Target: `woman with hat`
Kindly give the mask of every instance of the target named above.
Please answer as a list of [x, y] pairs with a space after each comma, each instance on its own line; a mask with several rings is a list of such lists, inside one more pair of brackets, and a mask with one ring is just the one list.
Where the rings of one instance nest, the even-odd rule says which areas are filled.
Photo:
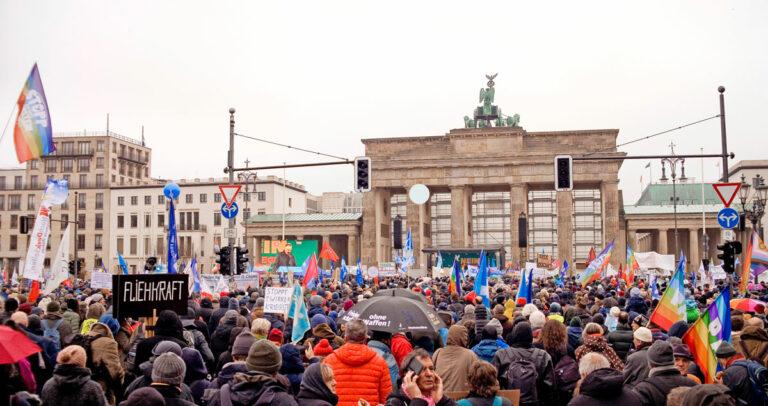
[[86, 367], [87, 356], [83, 347], [75, 345], [70, 345], [59, 352], [56, 360], [57, 364], [54, 370], [53, 377], [46, 382], [41, 393], [41, 399], [46, 405], [75, 406], [107, 406], [107, 400], [100, 385], [91, 379], [91, 372]]

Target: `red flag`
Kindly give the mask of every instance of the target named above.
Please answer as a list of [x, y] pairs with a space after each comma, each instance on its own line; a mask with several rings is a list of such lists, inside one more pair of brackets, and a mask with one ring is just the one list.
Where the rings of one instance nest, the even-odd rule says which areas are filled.
[[307, 288], [309, 281], [316, 279], [319, 275], [316, 255], [313, 254], [308, 263], [307, 266], [302, 284], [303, 288]]
[[32, 283], [31, 289], [29, 294], [28, 301], [30, 303], [35, 303], [40, 294], [40, 283], [38, 280], [34, 280]]
[[594, 247], [591, 247], [589, 252], [587, 262], [587, 267], [596, 257], [596, 253]]
[[619, 264], [618, 275], [617, 274], [618, 279], [625, 279], [624, 277], [623, 264]]
[[338, 262], [339, 258], [328, 242], [329, 241], [324, 241], [321, 250], [320, 254], [320, 258], [326, 259], [330, 261]]

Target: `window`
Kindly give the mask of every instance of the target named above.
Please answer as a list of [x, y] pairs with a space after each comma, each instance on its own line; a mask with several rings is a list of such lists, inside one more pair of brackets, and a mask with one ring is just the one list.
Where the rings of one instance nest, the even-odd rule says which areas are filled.
[[163, 214], [158, 214], [157, 217], [157, 226], [160, 227], [164, 227], [164, 221], [165, 215]]
[[9, 249], [12, 251], [17, 251], [18, 239], [16, 235], [11, 235], [10, 238], [10, 244]]
[[86, 172], [90, 171], [90, 159], [86, 158], [82, 158], [78, 159], [78, 171], [81, 172]]
[[150, 254], [150, 238], [148, 237], [144, 237], [143, 242], [143, 253], [145, 256], [149, 256]]
[[44, 162], [45, 172], [47, 173], [56, 172], [57, 170], [57, 160], [55, 159], [46, 159]]
[[[36, 175], [31, 175], [30, 178], [31, 187], [34, 188], [35, 188], [39, 187], [38, 182], [38, 176]], [[35, 161], [30, 161], [33, 162]]]
[[147, 195], [148, 196], [144, 196], [144, 205], [151, 205], [151, 196]]
[[151, 227], [151, 215], [147, 213], [146, 215], [145, 213], [145, 226], [143, 226], [147, 228]]
[[200, 203], [207, 203], [207, 194], [203, 193], [202, 192], [199, 196], [199, 199]]
[[262, 215], [266, 214], [266, 213], [265, 209], [258, 209], [257, 213], [258, 215]]
[[77, 239], [77, 246], [78, 250], [85, 250], [85, 237], [87, 237], [83, 234], [78, 234]]
[[31, 194], [26, 197], [28, 197], [27, 202], [27, 210], [35, 210], [35, 195], [33, 194]]
[[248, 202], [250, 202], [251, 198], [251, 193], [246, 192], [246, 193], [243, 194], [243, 201]]
[[15, 195], [10, 195], [8, 196], [9, 204], [9, 210], [20, 210], [21, 204], [21, 195], [17, 194]]
[[199, 211], [198, 213], [197, 211], [193, 213], [193, 218], [194, 230], [199, 230]]
[[156, 244], [156, 254], [160, 254], [165, 252], [164, 241], [164, 237], [157, 237]]
[[61, 221], [62, 221], [61, 225], [61, 229], [63, 230], [65, 229], [67, 224], [68, 224], [69, 218], [68, 214], [61, 214]]
[[4, 195], [0, 195], [0, 210], [5, 210], [5, 197]]
[[104, 151], [105, 143], [104, 141], [97, 141], [96, 146], [96, 151], [98, 152], [102, 152]]
[[105, 186], [104, 175], [102, 174], [97, 174], [96, 177], [96, 187], [99, 188], [104, 188]]
[[138, 226], [138, 215], [134, 214], [133, 213], [130, 217], [130, 222], [131, 228], [137, 228]]
[[221, 203], [222, 199], [222, 197], [220, 193], [214, 193], [214, 203]]
[[136, 255], [137, 253], [137, 238], [135, 237], [131, 237], [130, 240], [130, 255]]
[[220, 212], [215, 212], [214, 215], [214, 226], [221, 226], [221, 220], [222, 218]]
[[113, 158], [112, 161], [112, 168], [113, 170], [117, 169], [117, 162], [115, 158]]
[[0, 189], [6, 189], [6, 180], [5, 176], [0, 176]]
[[123, 196], [118, 196], [117, 199], [117, 205], [120, 206], [124, 206], [124, 202], [125, 200]]
[[85, 229], [86, 227], [86, 215], [84, 214], [78, 214], [78, 227], [81, 229]]
[[186, 194], [185, 197], [185, 203], [191, 204], [192, 202], [193, 204], [193, 195], [191, 194]]
[[29, 169], [33, 169], [32, 170], [38, 169], [38, 164], [39, 160], [35, 159], [33, 160], [28, 161], [29, 163]]
[[117, 228], [124, 228], [124, 216], [122, 215], [118, 215], [117, 218]]
[[[62, 164], [61, 171], [64, 172], [72, 172], [73, 170], [73, 160], [70, 158], [64, 158], [66, 159], [62, 159]], [[55, 161], [54, 164], [54, 169], [50, 172], [55, 172]]]
[[117, 252], [121, 254], [123, 254], [125, 253], [124, 248], [124, 240], [122, 237], [118, 237], [117, 240]]
[[257, 195], [258, 201], [266, 201], [266, 192], [257, 192]]
[[60, 145], [57, 145], [57, 151], [62, 155], [70, 155], [74, 154], [74, 142], [61, 142]]
[[130, 200], [130, 204], [133, 206], [139, 205], [138, 204], [138, 196], [131, 196]]
[[96, 168], [99, 169], [103, 169], [104, 167], [104, 158], [102, 157], [97, 157], [96, 160]]
[[103, 209], [104, 201], [104, 197], [103, 193], [96, 193], [95, 196], [95, 208], [98, 209]]
[[87, 196], [83, 194], [80, 194], [78, 198], [78, 209], [86, 209]]
[[96, 213], [94, 217], [95, 221], [95, 229], [99, 230], [103, 229], [103, 214], [101, 213]]
[[11, 228], [13, 229], [17, 229], [18, 227], [18, 215], [11, 215]]
[[164, 195], [158, 195], [157, 202], [157, 204], [162, 205], [165, 203], [165, 199]]
[[117, 153], [117, 144], [116, 142], [112, 142], [112, 147], [113, 153]]
[[94, 235], [94, 249], [97, 250], [101, 250], [102, 248], [102, 235], [98, 234]]
[[288, 207], [292, 207], [292, 198], [288, 198]]
[[79, 186], [80, 188], [84, 188], [88, 187], [87, 182], [87, 174], [80, 174], [79, 177]]
[[250, 209], [245, 209], [243, 212], [243, 221], [247, 221], [250, 217]]
[[89, 155], [91, 152], [91, 143], [88, 141], [82, 141], [78, 142], [78, 154], [83, 155]]
[[219, 247], [221, 247], [221, 236], [219, 235], [214, 235], [214, 246]]
[[14, 188], [18, 190], [23, 188], [23, 180], [22, 176], [15, 176], [14, 179]]

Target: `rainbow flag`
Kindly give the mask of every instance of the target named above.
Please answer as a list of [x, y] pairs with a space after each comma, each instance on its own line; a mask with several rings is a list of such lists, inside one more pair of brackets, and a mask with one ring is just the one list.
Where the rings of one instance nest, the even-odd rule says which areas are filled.
[[455, 293], [460, 297], [462, 293], [461, 290], [461, 269], [458, 262], [454, 257], [450, 278], [450, 288], [449, 292], [452, 294]]
[[53, 140], [53, 136], [48, 106], [37, 66], [35, 63], [29, 76], [24, 85], [17, 101], [18, 112], [14, 132], [14, 141], [17, 158], [20, 163], [53, 153], [56, 149]]
[[710, 305], [697, 321], [692, 325], [682, 338], [683, 342], [688, 345], [695, 361], [705, 375], [705, 383], [713, 383], [717, 370], [718, 365], [715, 352], [719, 345], [724, 341], [730, 341], [731, 337], [730, 289], [725, 288], [721, 293]]
[[745, 260], [742, 266], [742, 271], [739, 286], [739, 292], [744, 293], [746, 292], [748, 284], [752, 277], [756, 277], [767, 270], [768, 270], [768, 248], [760, 238], [757, 232], [753, 231], [749, 242], [747, 250], [744, 256]]
[[605, 247], [589, 264], [586, 270], [579, 276], [579, 281], [583, 287], [599, 279], [602, 271], [610, 259], [611, 251], [614, 246], [614, 241], [613, 241]]
[[636, 259], [634, 253], [631, 248], [627, 245], [627, 254], [626, 267], [624, 275], [627, 286], [631, 286], [634, 282], [635, 276], [635, 271], [639, 270], [639, 264]]
[[684, 286], [685, 274], [685, 257], [681, 257], [676, 270], [669, 283], [660, 300], [650, 317], [650, 321], [661, 328], [666, 331], [676, 322], [680, 320], [686, 320], [686, 311]]

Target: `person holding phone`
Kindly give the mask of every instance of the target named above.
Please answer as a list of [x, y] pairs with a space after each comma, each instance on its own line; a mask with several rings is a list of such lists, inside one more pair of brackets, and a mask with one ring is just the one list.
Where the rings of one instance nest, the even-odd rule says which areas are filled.
[[435, 367], [429, 354], [422, 349], [416, 349], [405, 357], [401, 366], [400, 374], [402, 378], [400, 387], [387, 398], [386, 406], [450, 406], [457, 404], [445, 395], [443, 381], [435, 371]]

